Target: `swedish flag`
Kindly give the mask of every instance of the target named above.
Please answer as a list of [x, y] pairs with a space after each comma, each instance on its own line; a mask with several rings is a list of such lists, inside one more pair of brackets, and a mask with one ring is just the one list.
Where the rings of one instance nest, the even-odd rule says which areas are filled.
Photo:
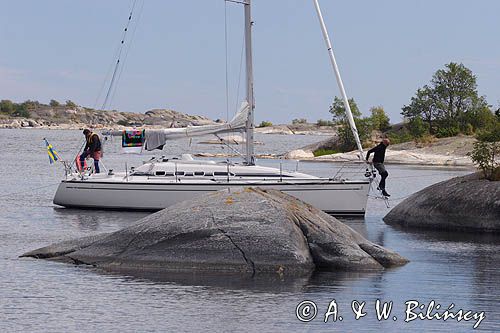
[[57, 153], [50, 143], [44, 138], [45, 143], [47, 148], [47, 151], [49, 158], [50, 163], [52, 164], [56, 161], [59, 160], [59, 157]]

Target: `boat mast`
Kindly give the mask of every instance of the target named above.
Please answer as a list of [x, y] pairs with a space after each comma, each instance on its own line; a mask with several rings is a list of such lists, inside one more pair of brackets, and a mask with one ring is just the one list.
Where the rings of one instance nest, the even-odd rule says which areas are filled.
[[359, 151], [361, 155], [359, 156], [362, 161], [364, 154], [356, 126], [349, 103], [347, 95], [341, 78], [340, 73], [335, 57], [330, 39], [327, 30], [326, 26], [324, 22], [318, 0], [313, 0], [320, 23], [321, 28], [325, 42], [326, 43], [331, 63], [335, 73], [340, 92], [342, 96], [347, 115], [348, 120]]
[[246, 152], [245, 163], [248, 165], [255, 165], [254, 146], [254, 112], [255, 106], [253, 86], [252, 40], [251, 29], [252, 29], [251, 10], [251, 0], [246, 0], [244, 4], [245, 26], [245, 40], [246, 62], [246, 85], [247, 87], [246, 98], [249, 105], [249, 111], [246, 126]]

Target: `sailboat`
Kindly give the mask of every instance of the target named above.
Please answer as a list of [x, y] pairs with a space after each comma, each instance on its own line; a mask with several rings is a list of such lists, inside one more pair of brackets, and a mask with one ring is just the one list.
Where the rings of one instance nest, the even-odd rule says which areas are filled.
[[[283, 191], [332, 215], [364, 215], [373, 174], [369, 172], [360, 175], [359, 179], [324, 178], [297, 172], [290, 172], [280, 169], [256, 165], [254, 149], [254, 88], [253, 77], [251, 0], [240, 1], [244, 8], [245, 26], [246, 83], [246, 99], [233, 119], [228, 123], [193, 127], [145, 131], [147, 149], [159, 148], [169, 140], [211, 134], [217, 135], [232, 132], [245, 132], [245, 154], [242, 163], [219, 162], [206, 160], [195, 160], [187, 153], [176, 159], [155, 158], [136, 168], [122, 172], [83, 175], [77, 172], [66, 171], [66, 177], [60, 184], [53, 200], [54, 204], [66, 207], [129, 210], [159, 210], [188, 199], [192, 199], [203, 194], [224, 189], [239, 187], [258, 187]], [[331, 61], [343, 99], [350, 125], [362, 159], [363, 151], [334, 55], [318, 1], [313, 0]]]

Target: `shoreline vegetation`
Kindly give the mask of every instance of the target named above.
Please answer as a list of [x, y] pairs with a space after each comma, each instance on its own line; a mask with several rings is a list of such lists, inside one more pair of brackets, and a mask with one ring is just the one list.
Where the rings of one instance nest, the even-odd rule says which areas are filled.
[[0, 100], [0, 128], [29, 128], [52, 129], [81, 129], [85, 128], [102, 129], [110, 129], [112, 130], [139, 127], [144, 128], [164, 128], [194, 126], [213, 124], [222, 120], [214, 121], [208, 118], [201, 116], [194, 116], [167, 109], [153, 109], [142, 113], [122, 112], [114, 110], [97, 110], [90, 108], [76, 105], [73, 101], [67, 101], [64, 105], [52, 99], [49, 104], [44, 104], [37, 101], [28, 100], [21, 103], [16, 103], [9, 100]]
[[[496, 110], [488, 104], [485, 96], [478, 95], [476, 75], [463, 65], [451, 62], [435, 72], [429, 84], [418, 89], [408, 105], [402, 107], [403, 122], [391, 125], [390, 120], [382, 106], [375, 106], [369, 109], [370, 116], [364, 118], [353, 97], [349, 103], [363, 148], [372, 147], [386, 137], [392, 142], [386, 158], [387, 163], [463, 166], [478, 165], [488, 178], [497, 165], [500, 154], [500, 107]], [[82, 129], [87, 127], [102, 130], [119, 130], [134, 128], [164, 128], [196, 126], [225, 122], [219, 119], [212, 120], [202, 116], [194, 116], [167, 109], [154, 109], [142, 113], [96, 110], [78, 105], [70, 100], [62, 104], [54, 99], [47, 104], [29, 100], [21, 103], [15, 103], [9, 100], [0, 100], [0, 128]], [[262, 121], [255, 129], [256, 133], [265, 134], [329, 136], [329, 139], [279, 155], [262, 155], [258, 158], [277, 158], [336, 162], [358, 161], [354, 137], [349, 126], [343, 101], [336, 96], [329, 110], [332, 120], [319, 119], [316, 123], [310, 123], [305, 119], [294, 119], [291, 124], [274, 125], [268, 121]], [[234, 135], [225, 142], [231, 144], [242, 144], [243, 140], [236, 140]], [[217, 157], [231, 156], [226, 154], [201, 154], [196, 156]], [[220, 142], [212, 140], [203, 143], [212, 144]]]

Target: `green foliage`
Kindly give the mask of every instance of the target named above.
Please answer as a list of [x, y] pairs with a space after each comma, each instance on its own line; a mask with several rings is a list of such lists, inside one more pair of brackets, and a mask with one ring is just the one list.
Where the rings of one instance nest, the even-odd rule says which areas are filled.
[[[333, 116], [333, 123], [341, 125], [346, 123], [346, 111], [343, 100], [335, 96], [334, 101], [330, 107], [329, 111]], [[348, 100], [350, 108], [354, 118], [358, 118], [362, 115], [354, 99], [352, 98]]]
[[[339, 144], [339, 149], [343, 152], [351, 151], [357, 149], [357, 146], [351, 129], [347, 122], [338, 128]], [[371, 129], [372, 127], [370, 118], [354, 118], [359, 137], [361, 142], [366, 141], [371, 133]]]
[[331, 121], [327, 120], [319, 119], [316, 124], [318, 125], [316, 126], [332, 126], [335, 124]]
[[386, 113], [385, 112], [382, 106], [376, 106], [378, 107], [374, 107], [370, 108], [371, 116], [372, 129], [378, 130], [383, 132], [387, 131], [390, 127], [390, 120]]
[[407, 142], [414, 140], [414, 138], [406, 128], [404, 128], [398, 131], [390, 132], [386, 133], [387, 136], [391, 142], [391, 144], [397, 144]]
[[24, 109], [29, 110], [33, 110], [39, 107], [40, 107], [41, 104], [37, 101], [27, 100], [21, 104], [24, 105]]
[[467, 135], [472, 135], [474, 132], [474, 128], [472, 124], [468, 123], [467, 122], [466, 127], [463, 131], [464, 134]]
[[294, 119], [292, 120], [292, 124], [296, 125], [299, 124], [305, 124], [307, 123], [307, 119], [303, 118], [299, 119]]
[[14, 112], [15, 108], [14, 109], [14, 104], [12, 101], [8, 100], [1, 100], [0, 103], [0, 112], [10, 115]]
[[437, 112], [433, 89], [428, 86], [424, 86], [423, 88], [417, 90], [415, 96], [411, 98], [410, 104], [402, 108], [402, 115], [411, 121], [413, 118], [419, 117], [424, 120], [428, 124], [429, 130], [432, 134], [434, 131]]
[[20, 103], [22, 104], [14, 104], [14, 112], [11, 114], [16, 117], [21, 117], [28, 118], [30, 117], [30, 113], [25, 103]]
[[50, 106], [52, 107], [56, 107], [60, 106], [60, 104], [57, 100], [53, 99], [51, 99], [49, 103]]
[[477, 139], [484, 142], [499, 142], [500, 140], [500, 120], [497, 120], [492, 126], [489, 130], [485, 130], [477, 134]]
[[9, 100], [2, 100], [0, 103], [0, 111], [10, 116], [19, 117], [29, 118], [30, 114], [29, 109], [35, 109], [40, 104], [36, 101], [32, 101], [28, 100], [22, 103], [14, 103]]
[[425, 122], [424, 121], [420, 116], [416, 116], [410, 120], [406, 126], [407, 129], [410, 135], [414, 138], [420, 138], [424, 136], [429, 134], [429, 124]]
[[[339, 125], [338, 131], [339, 141], [339, 148], [342, 152], [351, 151], [357, 148], [353, 134], [348, 122], [346, 110], [342, 99], [335, 97], [334, 101], [330, 107], [329, 111], [332, 115], [334, 125]], [[361, 113], [354, 99], [352, 97], [349, 101], [349, 105], [354, 118], [356, 124], [358, 128], [358, 132], [361, 137], [362, 132], [359, 128], [357, 123], [360, 121]]]
[[466, 124], [466, 127], [469, 123], [472, 127], [474, 132], [481, 130], [489, 130], [494, 125], [497, 120], [496, 116], [491, 110], [482, 96], [478, 101], [475, 101], [475, 107], [469, 112], [463, 116], [464, 118], [462, 122]]
[[268, 121], [262, 121], [258, 127], [268, 127], [273, 126], [272, 122]]
[[[352, 97], [349, 101], [349, 106], [351, 110], [361, 143], [367, 141], [370, 137], [372, 130], [387, 131], [390, 127], [389, 122], [389, 118], [381, 106], [370, 108], [371, 116], [369, 117], [361, 117], [362, 115], [354, 99]], [[344, 104], [342, 99], [335, 97], [329, 111], [332, 115], [333, 124], [339, 125], [338, 131], [339, 141], [338, 148], [343, 152], [355, 150], [357, 148], [356, 143], [349, 124]]]
[[76, 103], [72, 102], [74, 101], [68, 100], [65, 102], [65, 106], [71, 108], [75, 108], [77, 107]]
[[468, 154], [472, 160], [484, 174], [485, 178], [492, 180], [496, 180], [497, 173], [496, 169], [500, 166], [496, 160], [500, 154], [500, 142], [493, 142], [479, 141], [474, 143], [473, 151]]
[[500, 180], [500, 164], [498, 161], [500, 154], [500, 121], [496, 121], [492, 128], [477, 135], [478, 141], [474, 143], [473, 151], [468, 154], [474, 162], [483, 173], [486, 178], [492, 180]]
[[435, 72], [429, 85], [426, 85], [422, 88], [418, 89], [414, 97], [411, 98], [410, 103], [402, 108], [402, 115], [411, 121], [413, 118], [420, 117], [428, 126], [430, 134], [435, 134], [440, 137], [453, 136], [459, 133], [465, 133], [470, 132], [471, 125], [474, 132], [489, 125], [494, 115], [484, 96], [479, 96], [477, 89], [476, 77], [470, 69], [466, 68], [463, 64], [451, 63], [445, 65], [445, 68]]
[[442, 127], [438, 128], [436, 135], [439, 138], [452, 137], [456, 136], [460, 133], [460, 129], [456, 125], [454, 126]]
[[314, 151], [313, 152], [313, 153], [315, 157], [319, 156], [328, 155], [339, 153], [339, 151], [334, 149], [319, 149]]

